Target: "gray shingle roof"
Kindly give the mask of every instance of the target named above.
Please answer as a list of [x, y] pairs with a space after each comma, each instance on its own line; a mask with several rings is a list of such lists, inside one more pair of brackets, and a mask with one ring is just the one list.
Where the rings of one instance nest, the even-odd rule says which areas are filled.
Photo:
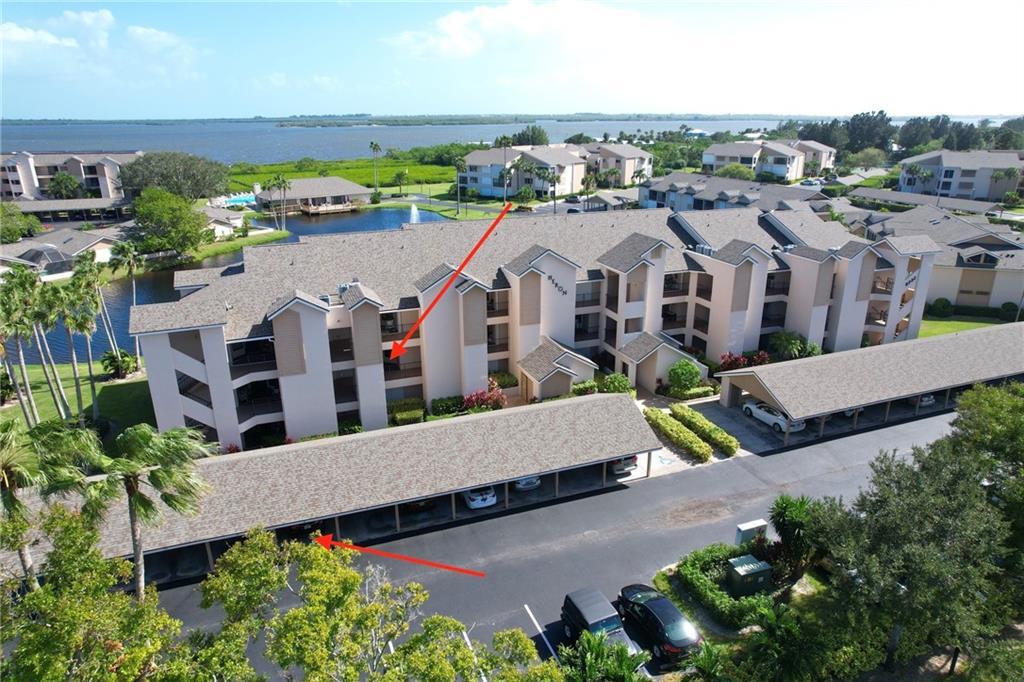
[[327, 311], [329, 307], [327, 303], [318, 298], [299, 290], [293, 290], [292, 292], [280, 298], [271, 304], [267, 312], [268, 319], [275, 317], [281, 310], [287, 307], [294, 301], [300, 301], [319, 309]]
[[889, 236], [884, 239], [896, 252], [902, 255], [914, 255], [928, 253], [937, 253], [941, 251], [936, 243], [927, 235], [911, 235], [901, 236], [896, 235]]
[[523, 155], [538, 163], [553, 166], [569, 166], [586, 163], [584, 159], [571, 153], [563, 148], [538, 146], [523, 152]]
[[668, 244], [658, 239], [634, 232], [596, 259], [599, 263], [619, 272], [627, 272], [631, 270], [643, 259], [644, 255], [662, 243], [667, 247], [671, 248]]
[[525, 251], [504, 265], [506, 270], [516, 276], [521, 276], [529, 270], [535, 261], [550, 250], [540, 245], [534, 244]]
[[[599, 394], [438, 421], [215, 457], [197, 462], [201, 477], [210, 485], [210, 491], [201, 501], [198, 515], [187, 518], [164, 509], [162, 521], [147, 533], [146, 548], [150, 551], [239, 535], [256, 526], [274, 528], [550, 472], [659, 449], [661, 444], [628, 394]], [[132, 551], [127, 516], [120, 500], [101, 526], [100, 550], [107, 556], [124, 556]], [[16, 556], [3, 552], [0, 564], [16, 566]], [[34, 508], [40, 504], [26, 496], [26, 501]]]
[[413, 282], [417, 291], [422, 292], [429, 288], [442, 279], [450, 276], [457, 269], [447, 263], [443, 263], [436, 266]]
[[1013, 168], [1024, 169], [1024, 160], [1019, 159], [1017, 151], [997, 151], [981, 150], [955, 151], [942, 149], [906, 158], [899, 163], [904, 166], [911, 164], [931, 165], [972, 170], [985, 169], [1002, 169]]
[[562, 345], [546, 336], [541, 336], [539, 345], [519, 361], [519, 367], [537, 382], [542, 382], [553, 373], [560, 371], [573, 376], [577, 376], [564, 361], [566, 356], [570, 356], [591, 366], [596, 368], [596, 364], [587, 358]]
[[72, 257], [101, 241], [113, 242], [117, 240], [110, 231], [85, 231], [66, 228], [63, 228], [41, 233], [29, 238], [23, 238], [17, 242], [0, 245], [0, 253], [7, 257], [19, 257], [31, 250], [37, 250], [51, 247], [62, 253]]
[[823, 262], [832, 255], [828, 250], [820, 249], [804, 245], [799, 245], [789, 249], [787, 253], [819, 262]]
[[611, 155], [626, 159], [633, 158], [652, 158], [652, 154], [631, 144], [621, 143], [596, 143], [587, 146], [589, 151], [599, 151], [603, 150]]
[[752, 157], [761, 151], [761, 144], [754, 142], [732, 142], [728, 143], [718, 143], [710, 145], [703, 153], [710, 154], [717, 156], [748, 156]]
[[501, 148], [490, 148], [492, 149], [474, 150], [465, 156], [464, 159], [467, 165], [479, 166], [496, 165], [500, 166], [506, 162], [511, 163], [520, 156], [521, 152], [520, 150], [510, 148], [506, 150]]
[[857, 187], [848, 194], [852, 197], [891, 203], [917, 206], [922, 205], [930, 205], [951, 210], [973, 213], [984, 213], [998, 209], [998, 203], [992, 202], [934, 196], [914, 193], [862, 187]]
[[682, 355], [684, 354], [677, 346], [647, 332], [642, 332], [632, 340], [621, 347], [618, 351], [634, 362], [639, 363], [663, 346], [665, 346]]
[[[61, 152], [26, 152], [32, 155], [34, 165], [64, 165], [73, 158], [80, 160], [85, 165], [91, 165], [96, 164], [105, 159], [109, 159], [121, 164], [127, 163], [136, 159], [144, 154], [140, 151], [93, 152], [89, 151], [81, 152], [59, 151]], [[0, 155], [0, 162], [4, 162], [13, 156], [16, 152], [6, 152]]]
[[351, 283], [341, 291], [340, 296], [342, 303], [350, 309], [354, 309], [364, 302], [370, 303], [378, 307], [383, 307], [383, 304], [378, 295], [370, 288], [357, 281]]
[[689, 211], [677, 214], [676, 219], [685, 224], [706, 243], [713, 248], [719, 249], [735, 239], [756, 244], [769, 252], [773, 246], [778, 246], [778, 241], [760, 225], [761, 211], [755, 208], [748, 208], [725, 209], [709, 211]]
[[851, 235], [841, 223], [833, 221], [826, 221], [809, 210], [776, 211], [770, 215], [772, 219], [779, 222], [783, 227], [805, 245], [819, 249], [839, 248], [850, 241], [865, 241]]
[[[344, 195], [353, 196], [368, 195], [372, 193], [371, 189], [339, 177], [330, 176], [326, 177], [290, 179], [291, 186], [285, 193], [287, 199], [307, 199], [320, 197]], [[260, 192], [257, 197], [262, 200], [276, 201], [281, 199], [280, 191], [272, 191], [268, 189]]]
[[745, 261], [749, 257], [751, 250], [756, 250], [759, 245], [740, 239], [734, 239], [714, 251], [714, 258], [733, 265], [738, 265]]
[[79, 210], [100, 210], [126, 206], [131, 203], [124, 198], [108, 197], [104, 198], [47, 199], [32, 199], [22, 198], [9, 202], [24, 213]]
[[834, 413], [853, 407], [889, 401], [1024, 373], [1024, 323], [1016, 323], [869, 347], [721, 373], [717, 376], [753, 375], [783, 410], [793, 419], [804, 419]]

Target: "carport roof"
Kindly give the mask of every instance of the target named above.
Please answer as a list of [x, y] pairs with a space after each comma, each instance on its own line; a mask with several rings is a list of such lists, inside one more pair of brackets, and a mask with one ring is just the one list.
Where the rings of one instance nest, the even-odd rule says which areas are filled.
[[[199, 474], [210, 486], [197, 515], [189, 519], [160, 505], [163, 513], [161, 524], [147, 531], [147, 552], [238, 535], [256, 526], [278, 527], [582, 466], [658, 449], [662, 445], [627, 394], [598, 394], [468, 416], [208, 458], [198, 461]], [[101, 529], [100, 548], [106, 556], [119, 556], [131, 553], [130, 534], [123, 500], [114, 504]], [[16, 557], [10, 552], [0, 553], [0, 565], [17, 566]], [[39, 507], [39, 501], [25, 498], [31, 506]]]
[[887, 344], [719, 373], [718, 377], [753, 376], [769, 398], [793, 419], [804, 419], [831, 414], [848, 409], [905, 398], [958, 386], [1024, 374], [1024, 323], [1014, 323], [908, 341]]

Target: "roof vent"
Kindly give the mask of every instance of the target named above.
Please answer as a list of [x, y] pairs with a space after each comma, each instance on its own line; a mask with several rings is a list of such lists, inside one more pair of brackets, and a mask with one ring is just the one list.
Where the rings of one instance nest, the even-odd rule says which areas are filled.
[[783, 250], [787, 252], [788, 252], [792, 251], [795, 247], [797, 245], [791, 244], [787, 244], [783, 246]]
[[840, 249], [839, 247], [831, 246], [827, 249], [829, 253], [837, 253]]

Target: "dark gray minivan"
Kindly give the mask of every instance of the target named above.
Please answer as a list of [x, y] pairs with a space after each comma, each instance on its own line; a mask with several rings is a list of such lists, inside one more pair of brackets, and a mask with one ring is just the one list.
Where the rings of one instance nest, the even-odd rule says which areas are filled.
[[589, 587], [574, 591], [566, 596], [562, 607], [561, 614], [565, 635], [570, 641], [574, 641], [584, 629], [595, 634], [604, 632], [610, 642], [620, 642], [626, 645], [631, 654], [639, 653], [640, 649], [624, 631], [623, 624], [613, 605], [597, 588]]

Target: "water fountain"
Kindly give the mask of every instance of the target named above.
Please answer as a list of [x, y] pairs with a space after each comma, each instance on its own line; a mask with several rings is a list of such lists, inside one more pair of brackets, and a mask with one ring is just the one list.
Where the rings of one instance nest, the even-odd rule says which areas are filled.
[[419, 223], [420, 221], [419, 210], [416, 204], [412, 203], [411, 205], [409, 223]]

